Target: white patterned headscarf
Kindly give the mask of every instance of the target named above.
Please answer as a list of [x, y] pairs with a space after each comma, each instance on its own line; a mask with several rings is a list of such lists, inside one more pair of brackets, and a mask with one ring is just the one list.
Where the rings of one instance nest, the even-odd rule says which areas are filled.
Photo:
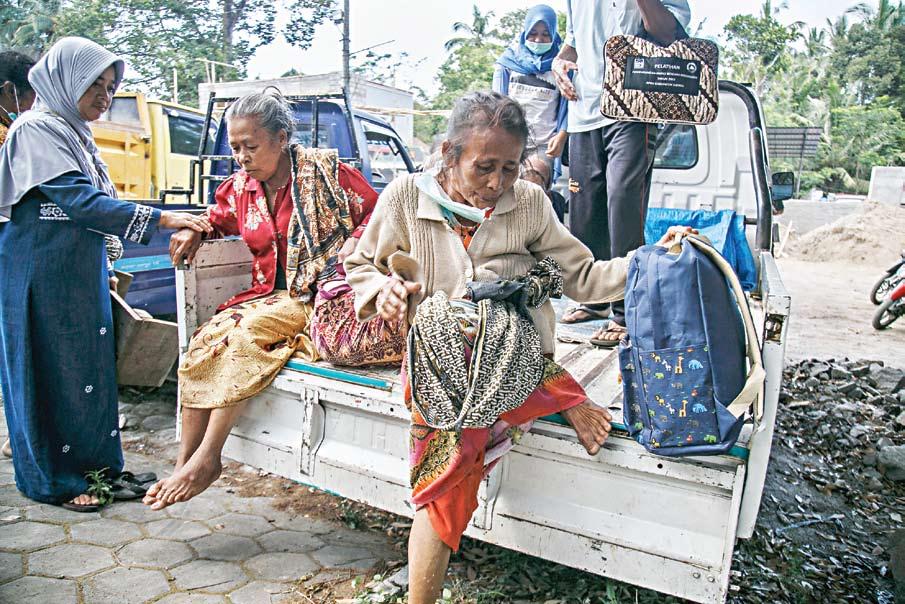
[[31, 189], [66, 173], [76, 171], [85, 174], [97, 188], [114, 197], [116, 192], [87, 122], [79, 113], [78, 102], [86, 91], [105, 70], [112, 66], [115, 72], [115, 83], [118, 88], [124, 73], [124, 63], [119, 57], [90, 40], [76, 37], [60, 39], [29, 72], [29, 82], [38, 94], [33, 109], [24, 113], [11, 127], [5, 144], [0, 149], [0, 223], [10, 220], [12, 206], [19, 202]]

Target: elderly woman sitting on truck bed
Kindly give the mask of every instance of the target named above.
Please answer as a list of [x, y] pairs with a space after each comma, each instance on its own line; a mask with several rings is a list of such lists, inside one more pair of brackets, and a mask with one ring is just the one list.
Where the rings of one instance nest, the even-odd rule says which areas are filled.
[[[400, 324], [360, 323], [355, 320], [351, 289], [346, 283], [341, 260], [353, 250], [378, 196], [358, 171], [338, 162], [336, 150], [307, 149], [288, 143], [294, 125], [290, 106], [279, 96], [253, 93], [236, 101], [226, 112], [229, 145], [240, 168], [215, 191], [216, 205], [208, 210], [209, 221], [219, 236], [240, 235], [253, 255], [251, 287], [220, 305], [220, 312], [194, 334], [179, 368], [179, 392], [182, 409], [182, 438], [174, 475], [149, 489], [144, 502], [156, 509], [187, 500], [205, 490], [221, 474], [221, 449], [246, 401], [267, 387], [293, 354], [312, 362], [321, 358], [339, 364], [362, 365], [400, 361], [404, 345]], [[172, 237], [170, 249], [174, 264], [184, 258], [191, 262], [203, 238], [185, 229]]]
[[[547, 356], [554, 352], [554, 313], [548, 298], [564, 292], [577, 301], [610, 301], [623, 298], [628, 262], [626, 258], [595, 262], [591, 252], [566, 230], [540, 187], [517, 178], [529, 135], [524, 111], [516, 101], [496, 93], [474, 93], [457, 101], [450, 118], [441, 167], [435, 171], [398, 178], [384, 191], [357, 249], [344, 262], [360, 319], [406, 320], [411, 326], [403, 381], [412, 415], [410, 447], [412, 499], [417, 509], [409, 541], [410, 604], [434, 603], [439, 594], [451, 550], [455, 550], [477, 504], [477, 490], [483, 476], [537, 418], [561, 411], [590, 455], [597, 453], [609, 434], [611, 415], [588, 399], [581, 385]], [[688, 229], [674, 228], [668, 238], [679, 236]]]

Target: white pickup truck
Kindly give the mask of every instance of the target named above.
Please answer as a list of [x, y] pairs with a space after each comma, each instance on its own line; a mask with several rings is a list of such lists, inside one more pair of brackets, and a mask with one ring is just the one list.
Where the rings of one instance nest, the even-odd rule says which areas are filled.
[[[649, 453], [621, 429], [621, 394], [616, 353], [589, 345], [559, 342], [556, 358], [584, 386], [592, 400], [609, 407], [616, 417], [616, 430], [599, 454], [589, 457], [570, 428], [552, 418], [539, 421], [482, 483], [479, 506], [467, 531], [468, 536], [624, 582], [699, 602], [724, 603], [730, 588], [732, 554], [737, 540], [751, 537], [757, 519], [771, 447], [781, 381], [790, 302], [772, 254], [772, 203], [763, 115], [757, 100], [747, 86], [721, 81], [719, 118], [711, 126], [666, 128], [655, 167], [650, 204], [693, 209], [732, 209], [746, 216], [759, 273], [758, 285], [749, 300], [760, 328], [760, 346], [766, 373], [764, 412], [760, 422], [750, 421], [729, 456], [668, 458]], [[227, 442], [224, 455], [254, 467], [400, 515], [411, 516], [408, 457], [409, 423], [397, 368], [357, 370], [291, 360], [268, 389], [250, 401]], [[177, 272], [177, 286], [180, 341], [184, 351], [189, 335], [213, 314], [218, 304], [248, 286], [251, 257], [240, 239], [204, 242], [192, 267]]]

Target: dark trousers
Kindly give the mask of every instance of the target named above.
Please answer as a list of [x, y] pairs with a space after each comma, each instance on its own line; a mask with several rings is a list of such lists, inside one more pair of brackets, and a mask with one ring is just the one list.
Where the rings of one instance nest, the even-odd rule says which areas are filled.
[[[570, 134], [569, 146], [570, 191], [570, 231], [589, 248], [597, 261], [623, 256], [644, 244], [644, 222], [647, 211], [657, 134], [657, 126], [634, 122], [618, 122], [590, 131]], [[614, 322], [625, 325], [625, 310], [623, 300], [612, 304]], [[605, 304], [593, 308], [606, 309]]]

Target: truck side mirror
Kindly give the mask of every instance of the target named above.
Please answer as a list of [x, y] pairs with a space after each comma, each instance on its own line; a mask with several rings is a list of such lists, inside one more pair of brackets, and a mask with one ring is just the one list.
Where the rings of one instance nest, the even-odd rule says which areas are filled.
[[778, 172], [772, 174], [772, 184], [771, 189], [773, 204], [780, 204], [784, 201], [792, 198], [794, 194], [795, 184], [795, 176], [794, 172]]

